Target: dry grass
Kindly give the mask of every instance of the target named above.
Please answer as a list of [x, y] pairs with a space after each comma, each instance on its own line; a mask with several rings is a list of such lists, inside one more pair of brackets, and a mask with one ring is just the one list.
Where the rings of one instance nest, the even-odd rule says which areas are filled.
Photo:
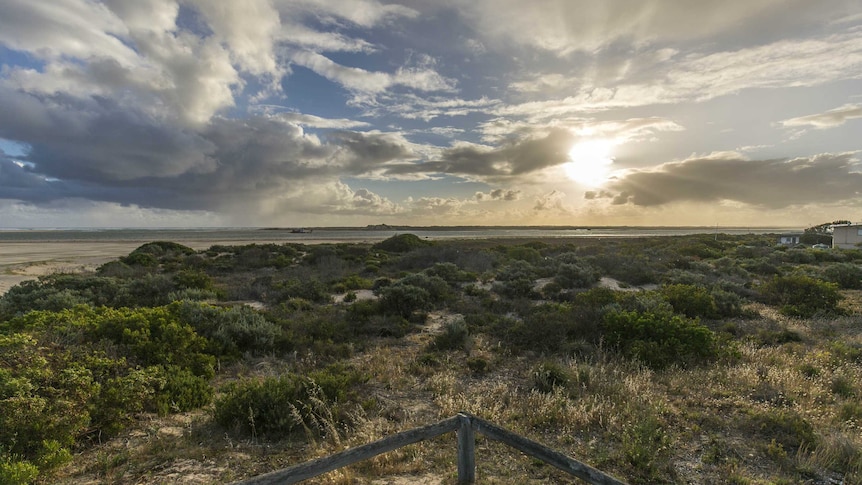
[[[528, 353], [513, 356], [498, 346], [492, 336], [477, 335], [469, 351], [450, 351], [427, 356], [427, 345], [451, 315], [434, 314], [426, 330], [401, 339], [381, 339], [351, 359], [351, 364], [372, 377], [362, 393], [377, 404], [367, 411], [355, 409], [350, 430], [337, 425], [321, 413], [322, 427], [330, 427], [325, 439], [310, 434], [274, 443], [236, 439], [213, 424], [207, 411], [150, 420], [118, 438], [84, 451], [51, 482], [62, 483], [223, 483], [319, 457], [467, 411], [520, 433], [634, 483], [797, 483], [823, 476], [845, 484], [862, 484], [862, 359], [850, 359], [847, 349], [862, 348], [862, 292], [846, 292], [845, 306], [854, 310], [853, 316], [805, 321], [786, 318], [764, 306], [753, 307], [762, 317], [734, 323], [741, 336], [737, 357], [705, 367], [655, 372], [600, 349], [586, 355], [550, 358], [572, 377], [568, 384], [545, 393], [534, 389], [533, 368], [550, 357]], [[452, 483], [455, 478], [455, 436], [451, 433], [323, 476], [309, 483], [338, 484]], [[476, 445], [479, 483], [572, 483], [563, 473], [481, 437]], [[266, 376], [313, 365], [314, 356], [295, 356], [288, 360], [267, 358], [221, 370], [220, 381], [247, 376]], [[768, 345], [758, 341], [758, 332], [788, 330], [800, 340]], [[466, 364], [471, 357], [487, 360], [487, 368], [477, 374]]]

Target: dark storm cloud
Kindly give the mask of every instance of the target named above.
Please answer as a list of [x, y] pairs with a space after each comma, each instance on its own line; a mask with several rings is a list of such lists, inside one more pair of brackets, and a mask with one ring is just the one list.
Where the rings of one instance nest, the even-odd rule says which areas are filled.
[[507, 142], [493, 149], [475, 146], [460, 146], [444, 150], [440, 160], [432, 161], [419, 164], [400, 164], [387, 167], [386, 173], [392, 175], [421, 174], [441, 174], [474, 176], [491, 179], [510, 177], [532, 173], [548, 167], [559, 165], [568, 161], [568, 156], [574, 137], [568, 130], [554, 129], [544, 137]]
[[45, 96], [28, 94], [0, 87], [0, 137], [25, 142], [32, 148], [26, 158], [35, 164], [39, 173], [56, 178], [72, 178], [97, 183], [106, 183], [150, 176], [168, 177], [191, 171], [205, 171], [213, 169], [214, 161], [205, 155], [214, 146], [198, 135], [152, 119], [143, 113], [123, 108], [112, 101], [104, 98], [82, 99], [64, 95]]
[[109, 100], [97, 98], [84, 99], [58, 95], [40, 96], [0, 88], [0, 137], [29, 144], [30, 151], [20, 159], [26, 162], [25, 168], [7, 158], [0, 159], [0, 197], [38, 203], [67, 198], [80, 198], [169, 209], [201, 209], [228, 208], [273, 196], [311, 180], [318, 182], [346, 175], [362, 175], [387, 162], [413, 157], [408, 143], [397, 135], [341, 131], [321, 139], [307, 133], [298, 125], [274, 117], [258, 116], [242, 119], [214, 118], [200, 131], [154, 119], [143, 112], [121, 107]]
[[402, 160], [417, 157], [407, 145], [406, 141], [395, 135], [378, 133], [367, 133], [351, 131], [339, 131], [330, 134], [326, 137], [326, 141], [341, 148], [348, 156], [350, 164], [351, 174], [356, 174], [364, 172], [380, 164], [396, 160]]
[[610, 198], [613, 204], [632, 204], [638, 206], [656, 206], [678, 202], [714, 202], [729, 200], [772, 209], [777, 209], [799, 204], [835, 203], [862, 197], [862, 166], [852, 153], [824, 154], [807, 158], [760, 160], [746, 160], [734, 155], [698, 158], [664, 164], [655, 170], [632, 172], [609, 183], [605, 191], [585, 193], [587, 199]]

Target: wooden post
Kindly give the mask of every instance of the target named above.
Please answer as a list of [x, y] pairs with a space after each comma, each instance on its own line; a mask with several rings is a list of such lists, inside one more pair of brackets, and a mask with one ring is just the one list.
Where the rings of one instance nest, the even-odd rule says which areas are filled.
[[472, 422], [472, 416], [466, 413], [459, 413], [458, 417], [460, 425], [457, 431], [458, 447], [458, 483], [462, 485], [475, 483], [475, 435]]

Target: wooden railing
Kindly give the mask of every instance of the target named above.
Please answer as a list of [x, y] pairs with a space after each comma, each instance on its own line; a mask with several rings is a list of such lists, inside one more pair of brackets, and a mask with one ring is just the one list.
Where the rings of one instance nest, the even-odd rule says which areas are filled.
[[475, 482], [475, 432], [481, 433], [491, 439], [496, 440], [558, 468], [593, 485], [625, 485], [625, 483], [590, 466], [468, 413], [462, 413], [434, 424], [394, 434], [371, 443], [353, 448], [322, 458], [303, 463], [238, 482], [234, 485], [284, 485], [293, 484], [376, 456], [405, 446], [455, 431], [458, 439], [458, 484], [470, 484]]

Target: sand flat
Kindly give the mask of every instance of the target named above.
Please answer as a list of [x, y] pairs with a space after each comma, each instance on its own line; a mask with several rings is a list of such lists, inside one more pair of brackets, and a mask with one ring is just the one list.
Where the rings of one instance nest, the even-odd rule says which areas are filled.
[[36, 279], [40, 276], [58, 273], [74, 273], [94, 270], [104, 263], [126, 255], [141, 244], [137, 242], [43, 242], [9, 242], [5, 241], [0, 244], [0, 294], [5, 293], [9, 288], [27, 280]]
[[[76, 273], [94, 270], [105, 263], [126, 255], [150, 240], [114, 240], [110, 241], [88, 240], [52, 241], [33, 240], [29, 241], [0, 241], [0, 296], [10, 288], [24, 281], [35, 279], [41, 276], [59, 273]], [[257, 239], [249, 236], [248, 240], [201, 239], [187, 240], [178, 239], [174, 241], [197, 250], [203, 250], [215, 245], [238, 245], [255, 243], [260, 244], [271, 243], [282, 244], [286, 242], [282, 240]], [[345, 242], [329, 238], [303, 240], [302, 244], [311, 244]], [[349, 242], [366, 242], [350, 240]]]

